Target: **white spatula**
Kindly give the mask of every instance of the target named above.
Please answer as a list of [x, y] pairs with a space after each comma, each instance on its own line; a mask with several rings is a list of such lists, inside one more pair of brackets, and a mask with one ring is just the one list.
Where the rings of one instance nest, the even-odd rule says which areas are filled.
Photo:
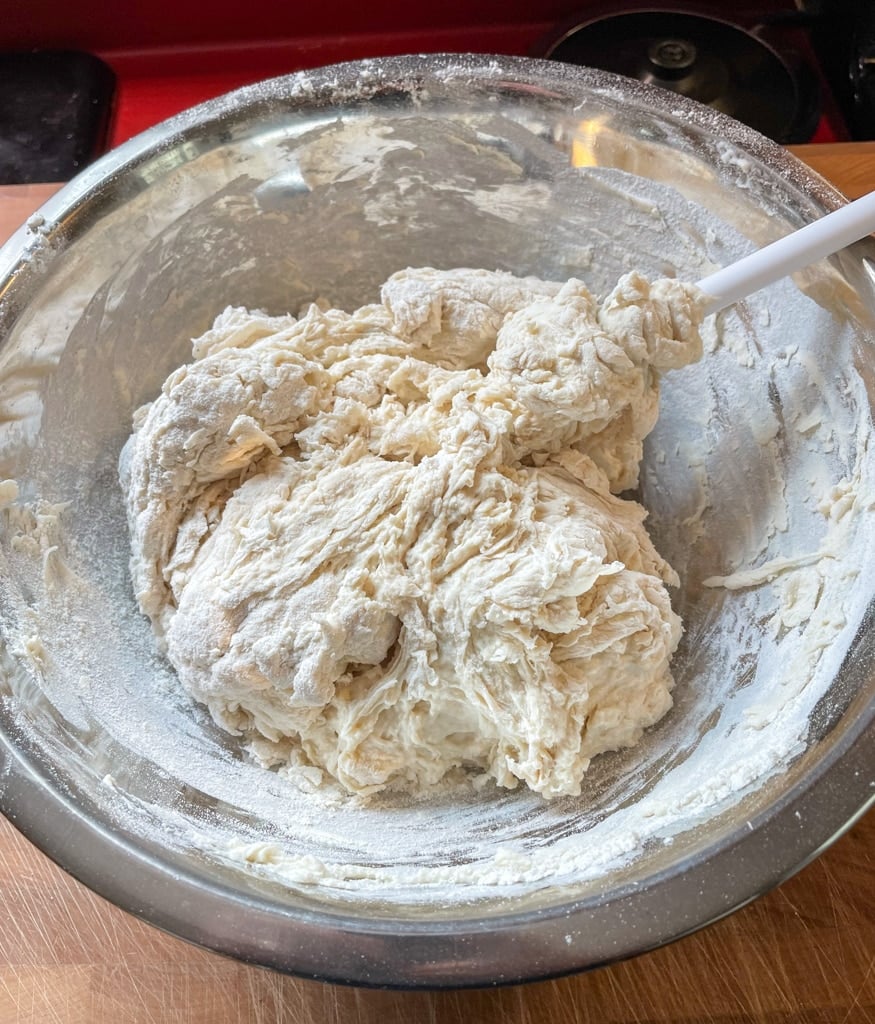
[[803, 227], [699, 281], [697, 286], [712, 299], [706, 306], [706, 314], [715, 313], [752, 293], [821, 259], [875, 231], [875, 191]]

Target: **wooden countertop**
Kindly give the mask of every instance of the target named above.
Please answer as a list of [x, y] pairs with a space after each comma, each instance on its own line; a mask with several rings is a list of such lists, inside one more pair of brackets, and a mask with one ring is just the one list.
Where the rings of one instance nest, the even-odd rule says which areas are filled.
[[[57, 868], [0, 817], [0, 1024], [397, 1024], [694, 1024], [861, 1024], [875, 1020], [875, 814], [870, 814], [814, 863], [781, 887], [721, 922], [659, 951], [585, 975], [506, 989], [435, 993], [380, 992], [343, 988], [279, 976], [202, 951], [155, 930], [98, 898]], [[875, 187], [875, 143], [797, 147], [797, 153], [851, 198]], [[0, 187], [0, 241], [54, 190], [54, 186]]]

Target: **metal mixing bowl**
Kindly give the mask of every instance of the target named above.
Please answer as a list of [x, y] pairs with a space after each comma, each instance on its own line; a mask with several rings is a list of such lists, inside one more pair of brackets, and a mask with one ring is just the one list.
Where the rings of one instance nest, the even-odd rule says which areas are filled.
[[[705, 364], [666, 379], [663, 418], [648, 446], [641, 486], [656, 542], [683, 579], [675, 600], [687, 626], [675, 663], [676, 707], [637, 748], [598, 759], [581, 797], [548, 805], [526, 794], [497, 792], [366, 810], [323, 806], [249, 761], [176, 687], [129, 592], [126, 530], [114, 467], [135, 407], [155, 396], [168, 372], [190, 357], [189, 341], [228, 303], [282, 312], [324, 293], [344, 309], [375, 299], [382, 279], [406, 265], [479, 266], [557, 279], [581, 275], [599, 292], [632, 264], [650, 273], [690, 274], [773, 238], [841, 204], [841, 197], [791, 156], [745, 127], [679, 97], [600, 73], [530, 60], [432, 56], [351, 63], [259, 84], [189, 111], [122, 145], [61, 190], [0, 252], [0, 475], [18, 481], [20, 500], [4, 514], [0, 613], [4, 642], [0, 696], [0, 807], [22, 832], [73, 875], [118, 905], [175, 934], [239, 958], [307, 976], [364, 984], [471, 985], [547, 977], [625, 957], [669, 941], [737, 908], [805, 864], [860, 814], [873, 794], [875, 684], [865, 521], [847, 543], [859, 566], [841, 582], [850, 609], [795, 694], [784, 677], [784, 647], [805, 625], [774, 626], [771, 583], [738, 592], [702, 587], [702, 579], [738, 564], [745, 537], [759, 527], [775, 467], [781, 472], [789, 520], [769, 533], [760, 560], [807, 549], [818, 518], [805, 497], [803, 459], [815, 458], [826, 487], [847, 477], [870, 437], [873, 357], [867, 310], [875, 309], [871, 245], [861, 244], [725, 318], [710, 334]], [[861, 425], [854, 439], [809, 420], [795, 432], [786, 420], [785, 369], [811, 334], [826, 342], [819, 367], [825, 403]], [[516, 881], [419, 885], [416, 870], [487, 868], [503, 850], [528, 864]], [[348, 864], [341, 884], [319, 885], [300, 870], [307, 856]], [[759, 434], [731, 404], [750, 400], [775, 427]], [[359, 823], [386, 838], [381, 857], [360, 844]], [[258, 864], [264, 849], [281, 850], [285, 873]], [[688, 445], [710, 436], [699, 464]], [[760, 713], [759, 741], [742, 726]]]

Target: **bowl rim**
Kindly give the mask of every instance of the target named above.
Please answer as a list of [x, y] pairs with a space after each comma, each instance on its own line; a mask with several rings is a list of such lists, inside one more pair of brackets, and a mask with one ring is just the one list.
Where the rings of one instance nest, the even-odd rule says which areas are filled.
[[[802, 868], [848, 828], [875, 802], [875, 699], [849, 721], [842, 720], [832, 734], [828, 751], [809, 772], [750, 822], [727, 830], [710, 847], [706, 861], [689, 854], [639, 885], [624, 885], [605, 896], [595, 895], [533, 911], [508, 911], [481, 920], [461, 917], [415, 922], [408, 919], [348, 917], [330, 910], [282, 907], [192, 870], [172, 866], [87, 814], [53, 777], [50, 764], [31, 745], [0, 730], [0, 809], [18, 830], [67, 872], [124, 910], [183, 939], [240, 959], [304, 977], [367, 986], [414, 988], [467, 987], [544, 979], [620, 960], [671, 942], [732, 912]], [[414, 88], [427, 76], [476, 78], [492, 85], [555, 87], [625, 95], [683, 126], [714, 131], [749, 156], [766, 163], [825, 211], [843, 205], [842, 195], [783, 148], [728, 117], [685, 98], [605, 72], [531, 58], [462, 54], [431, 54], [352, 61], [266, 80], [203, 103], [143, 132], [98, 160], [48, 200], [35, 215], [49, 224], [66, 224], [104, 197], [109, 184], [163, 152], [194, 128], [205, 129], [270, 98], [303, 102], [368, 82], [368, 88]], [[26, 306], [28, 283], [16, 281], [34, 242], [34, 228], [24, 225], [0, 250], [0, 297], [19, 288]], [[875, 654], [875, 635], [868, 629], [854, 641]], [[15, 320], [14, 302], [0, 319]]]

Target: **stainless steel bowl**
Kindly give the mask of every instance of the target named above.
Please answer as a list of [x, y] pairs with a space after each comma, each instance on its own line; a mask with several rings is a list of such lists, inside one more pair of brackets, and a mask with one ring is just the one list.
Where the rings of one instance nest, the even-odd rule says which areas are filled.
[[[189, 354], [189, 342], [228, 303], [282, 312], [322, 293], [346, 308], [371, 299], [387, 274], [408, 265], [481, 266], [555, 278], [580, 275], [600, 291], [633, 262], [649, 273], [692, 274], [839, 206], [841, 197], [790, 155], [739, 124], [674, 95], [601, 73], [530, 60], [464, 56], [430, 56], [359, 62], [269, 81], [205, 104], [143, 134], [102, 159], [58, 193], [0, 252], [0, 475], [17, 480], [21, 497], [2, 515], [0, 613], [4, 643], [0, 697], [0, 807], [25, 835], [83, 883], [145, 920], [214, 950], [297, 974], [360, 984], [416, 986], [476, 985], [548, 977], [626, 957], [674, 939], [737, 908], [802, 866], [853, 821], [873, 798], [875, 688], [866, 510], [837, 557], [859, 563], [840, 583], [825, 582], [816, 607], [848, 599], [845, 617], [794, 692], [785, 645], [808, 626], [774, 623], [772, 583], [733, 592], [701, 586], [703, 578], [741, 564], [750, 532], [764, 529], [763, 559], [816, 549], [819, 517], [805, 497], [804, 460], [814, 458], [827, 489], [867, 462], [874, 364], [868, 316], [875, 307], [871, 244], [861, 244], [728, 316], [710, 334], [705, 365], [666, 380], [663, 418], [647, 449], [642, 486], [656, 541], [683, 577], [676, 601], [688, 629], [676, 659], [676, 708], [636, 749], [600, 758], [581, 798], [549, 805], [521, 794], [497, 793], [365, 811], [323, 806], [248, 761], [177, 689], [128, 593], [126, 534], [114, 467], [135, 410]], [[812, 418], [795, 430], [783, 414], [808, 385], [782, 375], [807, 344], [822, 341], [817, 356], [825, 403], [840, 423], [831, 435]], [[770, 533], [763, 524], [774, 472], [783, 480], [788, 520]], [[509, 851], [527, 865], [513, 882], [490, 880], [487, 867]], [[306, 856], [345, 864], [332, 885], [307, 880]], [[747, 415], [773, 417], [774, 431], [750, 431]], [[360, 842], [360, 825], [385, 840], [381, 853]], [[435, 866], [457, 881], [440, 888]]]

